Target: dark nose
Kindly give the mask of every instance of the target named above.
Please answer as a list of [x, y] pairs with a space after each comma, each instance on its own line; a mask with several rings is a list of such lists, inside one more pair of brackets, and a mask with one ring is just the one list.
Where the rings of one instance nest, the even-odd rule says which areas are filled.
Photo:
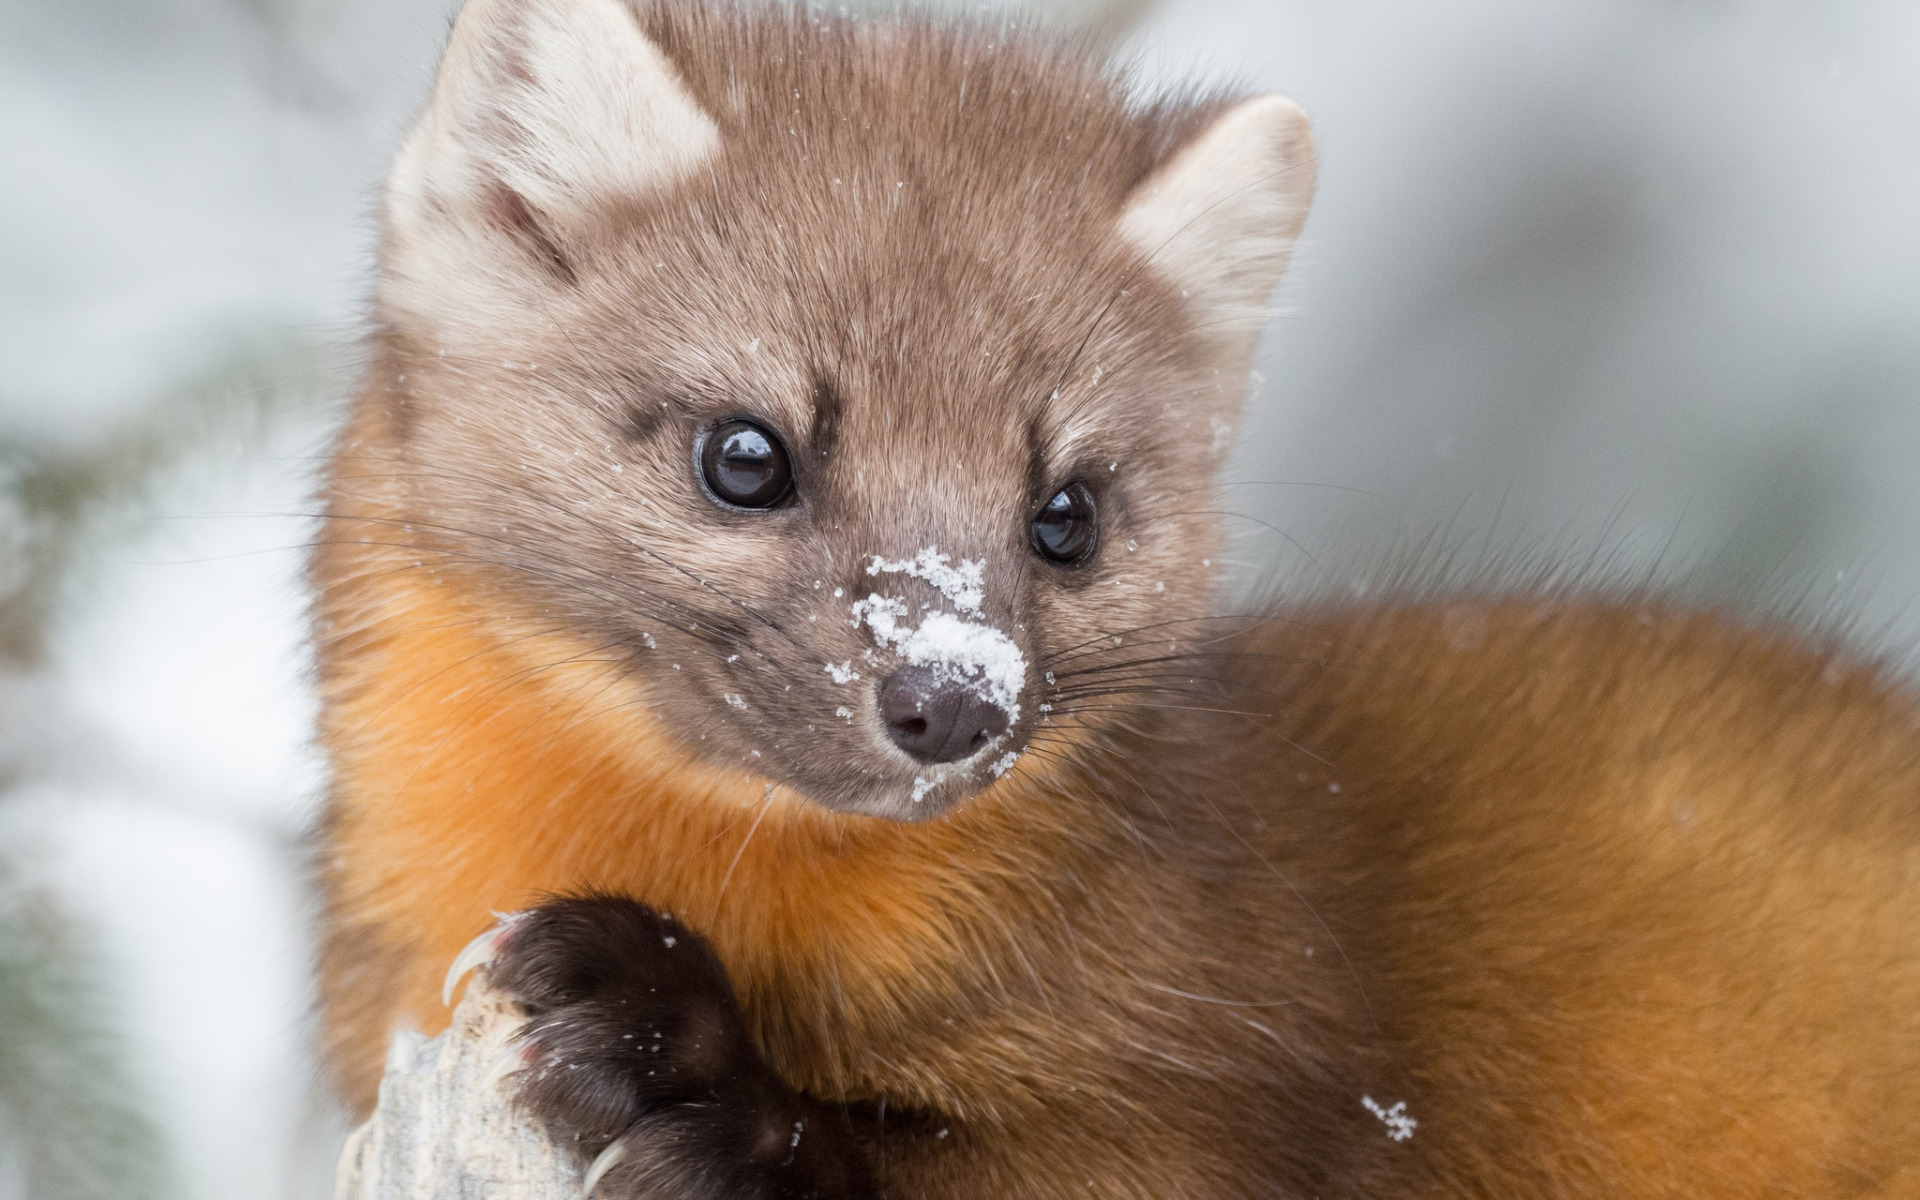
[[880, 712], [894, 743], [915, 759], [927, 763], [955, 762], [976, 753], [1008, 728], [1007, 712], [961, 680], [941, 679], [932, 669], [922, 666], [905, 666], [894, 671], [879, 689]]

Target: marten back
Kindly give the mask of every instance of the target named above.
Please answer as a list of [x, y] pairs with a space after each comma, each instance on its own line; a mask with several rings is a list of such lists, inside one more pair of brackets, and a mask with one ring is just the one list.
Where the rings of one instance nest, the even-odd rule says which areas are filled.
[[[1898, 1103], [1920, 1064], [1920, 835], [1912, 703], [1866, 670], [1779, 637], [1660, 608], [1538, 597], [1222, 616], [1210, 481], [1229, 452], [1259, 323], [1306, 214], [1314, 155], [1300, 112], [1282, 98], [1200, 94], [1148, 102], [1083, 54], [1010, 30], [621, 0], [471, 0], [388, 188], [371, 369], [335, 458], [314, 581], [332, 792], [321, 854], [329, 914], [323, 978], [329, 1033], [346, 1094], [364, 1108], [395, 1026], [439, 1027], [441, 972], [494, 915], [573, 893], [639, 901], [716, 963], [722, 1017], [745, 1031], [723, 1078], [755, 1080], [731, 1162], [783, 1144], [786, 1117], [833, 1129], [739, 1188], [928, 1196], [1910, 1194], [1917, 1138]], [[601, 1028], [530, 984], [638, 959], [632, 919], [612, 917], [623, 943], [496, 933], [497, 975], [537, 1014], [530, 1049]], [[575, 1095], [532, 1091], [526, 1101], [584, 1147], [707, 1143], [637, 1131], [668, 1108], [613, 1119]], [[578, 1051], [599, 1096], [646, 1089]], [[637, 1149], [607, 1186], [639, 1189]]]

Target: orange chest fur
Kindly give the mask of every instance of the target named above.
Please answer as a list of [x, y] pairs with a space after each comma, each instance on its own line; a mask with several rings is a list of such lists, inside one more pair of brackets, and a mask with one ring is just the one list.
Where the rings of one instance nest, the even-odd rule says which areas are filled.
[[329, 699], [324, 735], [335, 760], [335, 787], [325, 868], [336, 921], [375, 927], [406, 951], [398, 1019], [428, 1030], [442, 1025], [438, 972], [495, 914], [524, 907], [553, 892], [604, 889], [640, 898], [708, 933], [745, 998], [831, 988], [849, 1005], [937, 977], [953, 943], [954, 898], [984, 872], [980, 854], [1018, 855], [1022, 842], [990, 800], [955, 819], [918, 827], [834, 815], [743, 772], [710, 767], [688, 758], [649, 717], [647, 699], [613, 665], [585, 659], [574, 644], [540, 636], [511, 641], [484, 629], [454, 598], [427, 585], [390, 586], [367, 640], [340, 639], [328, 663]]

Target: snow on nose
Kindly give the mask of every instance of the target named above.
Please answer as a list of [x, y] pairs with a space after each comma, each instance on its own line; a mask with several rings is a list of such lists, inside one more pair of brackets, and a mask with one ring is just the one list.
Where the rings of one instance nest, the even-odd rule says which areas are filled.
[[[929, 698], [942, 694], [951, 698], [942, 704], [955, 708], [954, 724], [973, 724], [976, 730], [998, 726], [988, 737], [989, 742], [1018, 720], [1027, 666], [1023, 653], [1008, 634], [982, 620], [984, 560], [954, 560], [930, 546], [909, 559], [891, 560], [872, 555], [866, 568], [869, 576], [902, 575], [923, 580], [940, 593], [954, 611], [925, 611], [917, 622], [909, 624], [910, 610], [905, 598], [873, 592], [851, 606], [854, 626], [865, 625], [877, 645], [893, 652], [903, 668], [919, 668], [910, 678], [897, 671], [894, 678], [912, 679], [911, 690]], [[978, 711], [987, 706], [998, 710], [990, 719]], [[908, 684], [901, 683], [901, 696], [908, 695]]]

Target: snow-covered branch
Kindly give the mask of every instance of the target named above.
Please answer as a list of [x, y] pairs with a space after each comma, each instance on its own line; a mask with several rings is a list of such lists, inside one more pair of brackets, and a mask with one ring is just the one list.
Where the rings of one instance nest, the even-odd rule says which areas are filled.
[[522, 1018], [505, 999], [483, 988], [483, 977], [470, 986], [447, 1032], [430, 1040], [405, 1032], [394, 1038], [374, 1115], [349, 1137], [340, 1160], [334, 1200], [465, 1200], [483, 1196], [491, 1200], [581, 1200], [581, 1172], [571, 1157], [510, 1105], [507, 1091], [491, 1074]]

